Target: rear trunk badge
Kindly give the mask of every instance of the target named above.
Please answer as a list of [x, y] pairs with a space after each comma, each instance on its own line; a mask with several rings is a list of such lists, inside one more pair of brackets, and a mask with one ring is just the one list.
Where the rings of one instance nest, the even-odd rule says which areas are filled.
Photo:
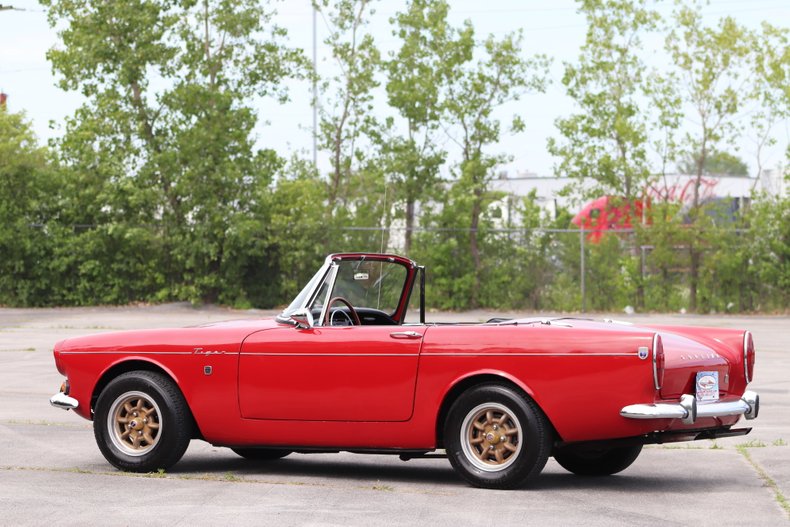
[[647, 358], [649, 354], [649, 350], [648, 347], [644, 346], [640, 346], [638, 349], [638, 357], [643, 360]]

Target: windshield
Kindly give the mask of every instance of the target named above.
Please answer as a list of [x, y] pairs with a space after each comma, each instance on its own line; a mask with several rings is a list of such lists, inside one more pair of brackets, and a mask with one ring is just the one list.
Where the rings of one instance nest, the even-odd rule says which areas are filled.
[[408, 269], [402, 264], [383, 261], [367, 260], [344, 260], [338, 263], [338, 270], [331, 297], [344, 297], [356, 308], [367, 308], [381, 311], [390, 316], [394, 315], [398, 307], [408, 275]]
[[[364, 324], [396, 324], [405, 313], [397, 314], [410, 279], [410, 267], [404, 263], [393, 259], [369, 258], [365, 255], [354, 257], [334, 257], [323, 265], [291, 303], [277, 318], [284, 322], [297, 310], [306, 308], [316, 320], [327, 320], [327, 313], [348, 310], [348, 302], [356, 310], [363, 314]], [[330, 306], [325, 304], [331, 299], [335, 299]], [[316, 325], [321, 325], [326, 322], [321, 322]]]

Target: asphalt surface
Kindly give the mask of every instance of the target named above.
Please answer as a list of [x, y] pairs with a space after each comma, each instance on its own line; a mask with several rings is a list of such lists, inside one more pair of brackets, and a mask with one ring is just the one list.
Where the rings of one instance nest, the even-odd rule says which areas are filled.
[[[149, 307], [20, 310], [0, 308], [0, 525], [214, 525], [218, 524], [289, 525], [504, 525], [705, 525], [790, 525], [790, 356], [786, 344], [790, 329], [790, 317], [758, 317], [665, 315], [618, 317], [629, 321], [745, 328], [753, 332], [758, 352], [755, 380], [750, 388], [761, 394], [761, 412], [749, 436], [721, 440], [646, 447], [637, 462], [623, 473], [605, 478], [581, 478], [567, 473], [551, 459], [535, 486], [519, 491], [494, 491], [471, 488], [459, 479], [444, 459], [400, 461], [396, 456], [342, 454], [293, 455], [275, 462], [259, 463], [243, 460], [227, 449], [194, 440], [181, 462], [164, 474], [134, 475], [118, 472], [104, 460], [94, 442], [91, 423], [47, 404], [63, 379], [54, 368], [51, 351], [55, 341], [72, 336], [131, 328], [185, 326], [211, 321], [264, 316], [267, 312], [168, 305]], [[494, 313], [473, 312], [462, 314], [430, 314], [429, 320], [485, 320]]]

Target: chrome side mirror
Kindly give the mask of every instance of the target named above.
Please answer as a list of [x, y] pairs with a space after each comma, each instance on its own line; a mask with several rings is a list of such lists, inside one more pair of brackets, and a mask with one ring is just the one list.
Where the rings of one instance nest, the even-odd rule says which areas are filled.
[[308, 329], [314, 327], [314, 320], [312, 315], [310, 311], [306, 308], [302, 308], [295, 311], [290, 315], [290, 319], [295, 323], [297, 329]]

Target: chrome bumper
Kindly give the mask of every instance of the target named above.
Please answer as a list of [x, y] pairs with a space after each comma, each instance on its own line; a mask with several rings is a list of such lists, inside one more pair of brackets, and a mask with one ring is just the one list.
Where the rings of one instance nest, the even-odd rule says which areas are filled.
[[50, 403], [52, 406], [66, 410], [72, 409], [76, 409], [78, 406], [78, 401], [75, 399], [66, 395], [62, 391], [50, 397]]
[[747, 390], [738, 401], [698, 404], [694, 395], [686, 394], [681, 396], [679, 403], [675, 404], [635, 404], [624, 407], [620, 412], [621, 416], [632, 419], [681, 419], [684, 424], [693, 424], [698, 418], [709, 417], [718, 417], [742, 415], [748, 420], [756, 418], [759, 412], [759, 394]]

